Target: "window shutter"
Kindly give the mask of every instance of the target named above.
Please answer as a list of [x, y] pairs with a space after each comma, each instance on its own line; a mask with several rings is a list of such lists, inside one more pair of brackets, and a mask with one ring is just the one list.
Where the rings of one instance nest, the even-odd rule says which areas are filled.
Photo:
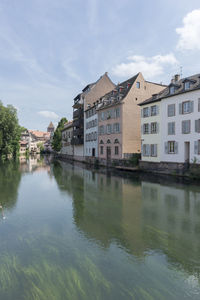
[[178, 154], [178, 142], [175, 142], [175, 154]]
[[182, 114], [182, 103], [180, 103], [179, 106], [179, 114]]
[[191, 114], [194, 110], [194, 101], [190, 101], [190, 112]]
[[157, 121], [156, 126], [156, 133], [159, 133], [159, 123]]
[[198, 112], [200, 112], [200, 97], [198, 100]]
[[168, 154], [168, 142], [165, 142], [165, 154]]
[[141, 154], [143, 157], [143, 143], [141, 146]]
[[159, 113], [159, 107], [160, 106], [156, 105], [156, 115], [160, 114]]
[[141, 125], [141, 135], [143, 135], [143, 125]]
[[150, 108], [148, 106], [147, 111], [147, 115], [149, 118], [150, 114]]
[[143, 118], [143, 108], [141, 108], [141, 118]]
[[147, 156], [150, 156], [151, 148], [150, 150], [150, 145], [147, 145]]
[[155, 144], [154, 147], [154, 155], [157, 156], [157, 144]]
[[195, 132], [198, 132], [198, 128], [199, 126], [198, 127], [199, 123], [198, 121], [200, 120], [195, 120]]
[[198, 154], [198, 141], [194, 141], [194, 154]]
[[182, 133], [185, 133], [185, 130], [186, 126], [184, 125], [186, 125], [184, 121], [182, 121]]

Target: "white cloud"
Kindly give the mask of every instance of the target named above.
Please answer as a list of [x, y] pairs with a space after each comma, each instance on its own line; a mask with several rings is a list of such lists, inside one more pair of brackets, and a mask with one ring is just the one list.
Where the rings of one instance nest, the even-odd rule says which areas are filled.
[[179, 40], [177, 45], [177, 49], [182, 50], [200, 50], [200, 9], [196, 9], [198, 10], [194, 10], [186, 15], [183, 20], [183, 27], [177, 28], [176, 29], [176, 33], [180, 35]]
[[178, 62], [173, 53], [170, 53], [166, 55], [157, 55], [152, 57], [138, 56], [137, 55], [131, 56], [127, 58], [130, 62], [124, 63], [122, 63], [118, 65], [113, 68], [112, 73], [117, 76], [125, 77], [132, 76], [138, 73], [138, 72], [142, 72], [146, 79], [147, 78], [152, 78], [163, 74], [165, 70], [165, 67], [170, 66], [176, 66], [177, 68]]
[[55, 120], [59, 118], [59, 117], [55, 112], [49, 111], [39, 111], [38, 114], [46, 118], [53, 119]]

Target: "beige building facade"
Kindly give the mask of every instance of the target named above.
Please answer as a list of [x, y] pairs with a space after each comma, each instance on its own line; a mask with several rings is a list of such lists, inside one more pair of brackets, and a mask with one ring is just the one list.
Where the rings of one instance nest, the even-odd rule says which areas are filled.
[[117, 159], [127, 159], [131, 157], [133, 153], [141, 153], [141, 133], [140, 110], [138, 104], [149, 98], [154, 94], [158, 93], [166, 87], [163, 85], [146, 81], [141, 73], [138, 73], [137, 75], [121, 83], [113, 90], [102, 98], [100, 99], [98, 107], [99, 131], [99, 158], [108, 160]]

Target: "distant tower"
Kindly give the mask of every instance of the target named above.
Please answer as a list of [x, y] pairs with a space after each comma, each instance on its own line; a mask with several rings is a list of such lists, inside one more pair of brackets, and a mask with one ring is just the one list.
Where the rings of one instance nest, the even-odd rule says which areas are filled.
[[53, 124], [51, 121], [47, 129], [47, 133], [48, 132], [52, 133], [50, 134], [54, 133], [54, 129], [55, 129]]

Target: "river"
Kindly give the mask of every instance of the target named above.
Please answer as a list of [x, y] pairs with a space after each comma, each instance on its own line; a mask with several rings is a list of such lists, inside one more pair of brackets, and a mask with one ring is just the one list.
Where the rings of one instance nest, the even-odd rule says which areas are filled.
[[49, 300], [82, 299], [93, 300], [100, 299], [104, 300], [131, 299], [200, 299], [200, 186], [196, 185], [179, 183], [167, 178], [162, 179], [135, 177], [131, 175], [117, 176], [103, 170], [94, 171], [80, 165], [57, 161], [51, 162], [48, 157], [44, 159], [34, 158], [16, 163], [8, 162], [0, 165], [0, 299], [5, 300]]

